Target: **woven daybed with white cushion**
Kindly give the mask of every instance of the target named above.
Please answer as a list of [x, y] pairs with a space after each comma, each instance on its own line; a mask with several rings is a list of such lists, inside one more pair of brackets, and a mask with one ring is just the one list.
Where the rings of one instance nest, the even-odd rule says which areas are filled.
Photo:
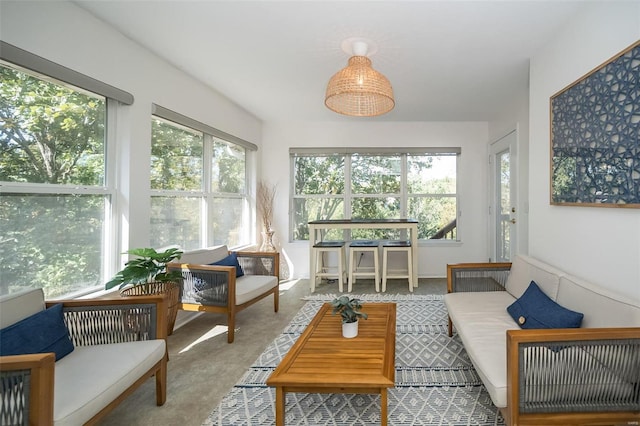
[[[494, 404], [500, 409], [508, 424], [563, 424], [598, 421], [607, 422], [640, 421], [640, 302], [629, 300], [531, 257], [520, 255], [511, 263], [473, 263], [448, 265], [448, 293], [445, 300], [451, 323], [462, 341]], [[548, 297], [563, 307], [584, 315], [581, 328], [541, 329], [522, 329], [506, 310], [523, 294], [533, 280]]]

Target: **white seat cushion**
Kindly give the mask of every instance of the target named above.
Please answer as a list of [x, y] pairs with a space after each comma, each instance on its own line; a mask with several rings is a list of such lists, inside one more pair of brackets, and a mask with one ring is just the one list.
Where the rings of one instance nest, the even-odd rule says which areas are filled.
[[0, 299], [0, 329], [3, 329], [45, 309], [44, 294], [42, 288], [37, 288], [4, 295]]
[[134, 383], [146, 372], [162, 359], [166, 350], [164, 339], [91, 346], [77, 346], [73, 352], [57, 362], [55, 366], [54, 413], [54, 424], [74, 426], [84, 424]]
[[519, 255], [513, 260], [510, 272], [505, 285], [506, 291], [516, 298], [520, 298], [528, 287], [531, 281], [535, 281], [542, 291], [553, 300], [556, 301], [558, 292], [560, 277], [566, 274], [564, 272], [545, 263], [531, 257], [523, 255]]
[[236, 305], [240, 305], [265, 293], [278, 285], [277, 277], [268, 275], [245, 275], [236, 279]]
[[584, 316], [581, 327], [586, 328], [609, 327], [640, 327], [640, 303], [616, 294], [602, 287], [597, 286], [577, 277], [567, 275], [561, 278], [557, 301], [561, 305], [578, 312], [582, 312]]
[[206, 265], [216, 262], [226, 257], [229, 253], [228, 249], [226, 245], [220, 245], [207, 248], [185, 251], [180, 258], [171, 263]]
[[507, 406], [506, 337], [506, 330], [520, 328], [506, 311], [507, 306], [514, 302], [515, 298], [505, 291], [495, 292], [472, 292], [450, 293], [445, 295], [444, 300], [452, 321], [477, 372], [487, 389], [494, 404], [500, 408]]

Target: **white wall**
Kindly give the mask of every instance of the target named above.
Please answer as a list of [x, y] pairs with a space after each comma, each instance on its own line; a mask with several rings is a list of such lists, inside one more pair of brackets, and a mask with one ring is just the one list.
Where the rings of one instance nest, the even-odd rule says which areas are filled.
[[529, 254], [567, 271], [640, 302], [640, 209], [552, 206], [549, 202], [549, 173], [550, 137], [549, 98], [553, 95], [640, 39], [640, 2], [611, 2], [606, 4], [592, 4], [585, 14], [576, 16], [565, 30], [555, 38], [531, 60], [530, 101], [530, 207]]
[[391, 123], [367, 121], [354, 118], [352, 122], [294, 123], [265, 123], [263, 132], [262, 175], [268, 182], [277, 184], [277, 193], [275, 205], [275, 240], [284, 257], [288, 259], [291, 278], [309, 277], [309, 243], [289, 243], [289, 147], [461, 147], [462, 153], [459, 165], [459, 179], [458, 186], [461, 214], [458, 231], [462, 244], [446, 243], [441, 246], [429, 245], [419, 247], [419, 277], [445, 277], [447, 263], [470, 261], [482, 261], [487, 259], [487, 210], [486, 159], [488, 131], [488, 123], [449, 123], [429, 122]]
[[135, 100], [133, 106], [121, 108], [118, 115], [118, 151], [119, 201], [123, 217], [123, 248], [149, 245], [149, 161], [151, 134], [151, 105], [154, 103], [261, 146], [261, 122], [229, 100], [165, 62], [104, 24], [82, 9], [69, 2], [13, 2], [1, 1], [0, 6], [0, 36], [4, 41], [133, 94]]
[[[489, 125], [481, 123], [378, 123], [365, 121], [318, 123], [272, 123], [262, 126], [260, 121], [233, 103], [109, 28], [83, 10], [68, 2], [1, 2], [0, 7], [0, 37], [7, 42], [132, 93], [135, 97], [134, 105], [122, 109], [119, 115], [118, 149], [121, 203], [130, 233], [123, 245], [140, 246], [148, 243], [148, 192], [149, 172], [147, 159], [150, 148], [150, 109], [154, 102], [261, 146], [259, 164], [266, 179], [279, 186], [276, 210], [277, 241], [292, 264], [294, 277], [308, 276], [308, 245], [288, 243], [289, 146], [462, 146], [462, 158], [459, 183], [462, 215], [460, 224], [461, 246], [420, 247], [420, 276], [443, 276], [447, 262], [486, 260], [487, 256], [487, 185], [486, 164], [487, 144], [511, 127], [519, 126], [519, 149], [526, 144], [526, 121], [519, 112]], [[627, 2], [592, 6], [586, 14], [575, 17], [570, 26], [532, 59], [531, 70], [529, 151], [529, 253], [561, 268], [640, 300], [640, 210], [628, 209], [557, 207], [549, 205], [549, 97], [640, 38], [640, 2]]]
[[487, 260], [487, 240], [486, 146], [488, 134], [487, 123], [378, 123], [354, 119], [353, 123], [274, 123], [264, 127], [260, 121], [230, 101], [126, 38], [71, 2], [26, 2], [0, 1], [0, 37], [4, 41], [131, 93], [135, 98], [134, 105], [120, 109], [118, 116], [118, 148], [119, 202], [124, 220], [122, 248], [147, 245], [149, 240], [149, 184], [150, 120], [151, 104], [155, 103], [257, 144], [260, 148], [257, 157], [249, 160], [257, 164], [266, 180], [278, 184], [276, 212], [276, 240], [291, 262], [290, 268], [293, 277], [308, 277], [308, 245], [288, 243], [289, 147], [314, 146], [359, 146], [366, 147], [389, 146], [449, 146], [462, 148], [459, 189], [462, 214], [459, 225], [459, 234], [464, 241], [460, 244], [420, 247], [420, 276], [445, 276], [446, 262]]

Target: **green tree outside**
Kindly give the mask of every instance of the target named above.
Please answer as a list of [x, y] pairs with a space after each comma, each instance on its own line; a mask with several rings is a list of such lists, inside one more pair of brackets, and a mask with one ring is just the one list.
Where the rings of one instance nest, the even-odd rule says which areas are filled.
[[[309, 237], [307, 222], [315, 220], [344, 219], [345, 188], [346, 182], [350, 181], [350, 219], [401, 218], [401, 200], [402, 172], [401, 157], [397, 155], [375, 155], [353, 154], [350, 159], [350, 180], [345, 178], [345, 155], [323, 156], [299, 156], [294, 158], [294, 209], [295, 217], [293, 239], [306, 241]], [[455, 155], [408, 155], [406, 160], [408, 201], [407, 216], [419, 220], [419, 238], [428, 239], [457, 218], [455, 170]], [[400, 239], [399, 230], [373, 229], [355, 229], [350, 236], [354, 239]], [[446, 164], [454, 171], [443, 174], [434, 174], [434, 160]], [[344, 239], [341, 231], [329, 230], [324, 239]]]
[[[185, 249], [191, 249], [213, 244], [238, 245], [249, 242], [244, 240], [242, 232], [244, 200], [246, 196], [246, 153], [243, 147], [210, 137], [206, 139], [203, 133], [154, 116], [152, 125], [151, 187], [153, 191], [151, 203], [151, 245], [156, 248], [175, 244]], [[209, 216], [215, 218], [208, 223], [209, 241], [201, 241], [202, 217], [202, 206], [206, 201], [209, 205]], [[212, 158], [210, 162], [204, 162], [205, 144], [211, 143]], [[211, 179], [209, 186], [205, 185], [205, 164], [211, 164], [209, 172]]]
[[[25, 287], [42, 287], [49, 298], [58, 296], [100, 284], [102, 267], [102, 237], [108, 196], [91, 194], [91, 188], [103, 188], [105, 181], [105, 135], [106, 99], [35, 78], [27, 73], [0, 65], [0, 181], [25, 186], [25, 192], [3, 191], [0, 195], [0, 220], [3, 230], [0, 240], [0, 293], [12, 292]], [[39, 185], [44, 190], [32, 192], [33, 185]], [[85, 191], [73, 191], [75, 187], [90, 188]]]

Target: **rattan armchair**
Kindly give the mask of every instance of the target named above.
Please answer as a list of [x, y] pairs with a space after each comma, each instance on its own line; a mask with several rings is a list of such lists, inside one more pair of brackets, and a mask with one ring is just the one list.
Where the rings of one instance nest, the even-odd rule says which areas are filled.
[[[166, 317], [167, 310], [165, 296], [142, 296], [133, 298], [71, 300], [59, 300], [47, 302], [47, 306], [62, 303], [64, 320], [75, 348], [83, 346], [99, 345], [157, 339], [166, 339], [167, 332]], [[0, 424], [15, 424], [50, 425], [54, 423], [54, 406], [56, 387], [54, 381], [56, 365], [54, 353], [18, 355], [0, 357], [2, 403], [0, 417]], [[165, 356], [147, 371], [140, 375], [130, 387], [93, 415], [85, 424], [93, 424], [103, 417], [150, 377], [155, 375], [157, 405], [164, 405], [166, 398], [167, 368], [167, 356], [165, 343]], [[116, 358], [112, 362], [120, 362]]]

